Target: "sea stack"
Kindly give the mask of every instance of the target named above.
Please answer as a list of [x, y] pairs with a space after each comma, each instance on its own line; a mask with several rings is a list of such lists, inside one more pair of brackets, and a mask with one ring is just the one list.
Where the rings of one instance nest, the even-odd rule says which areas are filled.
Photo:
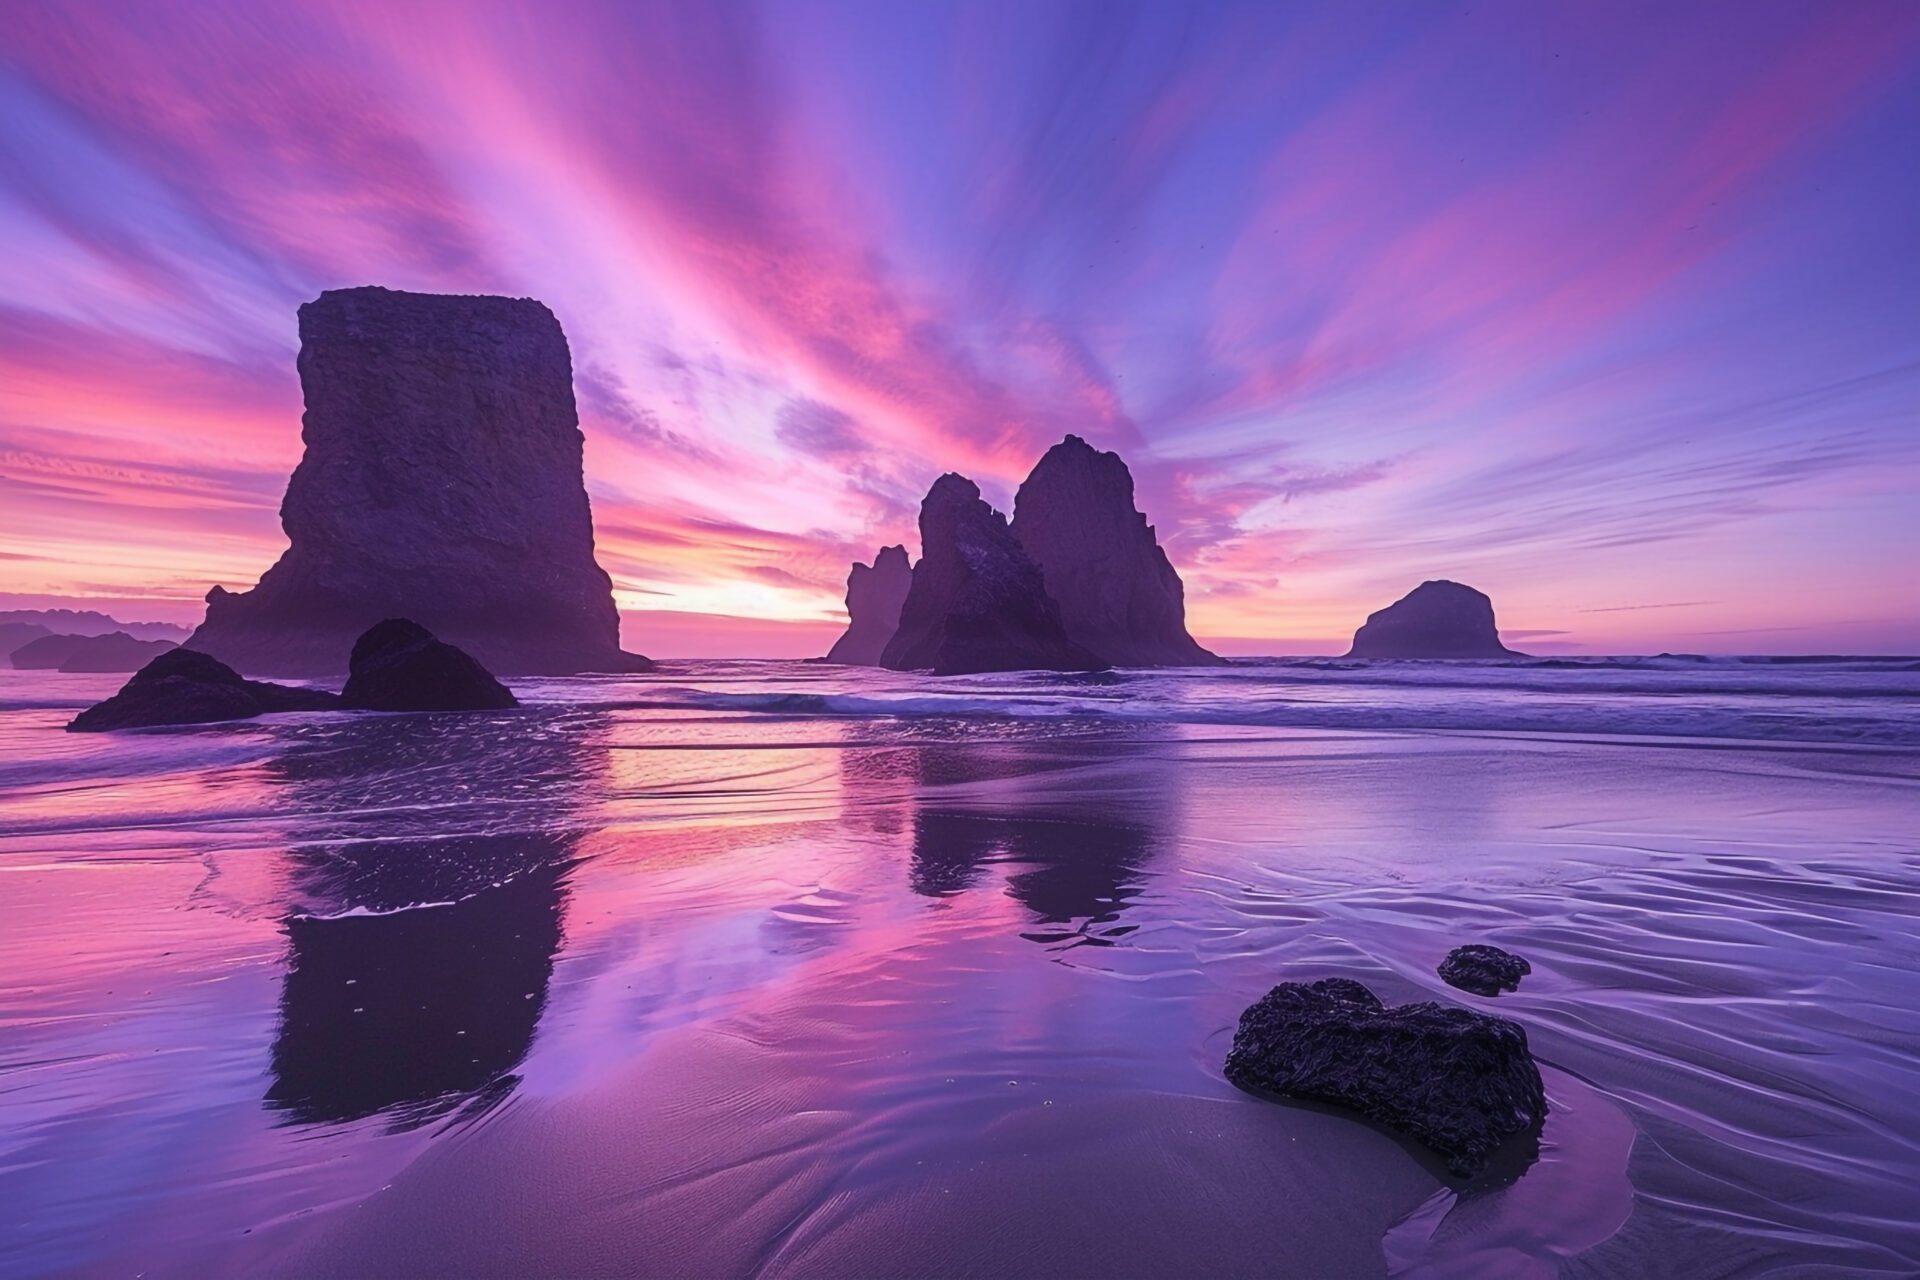
[[1017, 492], [1011, 531], [1040, 569], [1069, 638], [1114, 665], [1131, 667], [1215, 665], [1223, 661], [1195, 642], [1185, 627], [1183, 585], [1144, 516], [1135, 506], [1133, 477], [1119, 454], [1098, 450], [1071, 434], [1043, 456]]
[[857, 562], [850, 568], [845, 599], [850, 621], [847, 631], [835, 642], [824, 660], [830, 663], [865, 666], [879, 666], [883, 651], [897, 630], [903, 606], [912, 582], [912, 572], [905, 546], [882, 547], [871, 566]]
[[1040, 570], [1008, 528], [1005, 518], [982, 499], [976, 484], [951, 472], [935, 482], [922, 504], [919, 520], [922, 548], [901, 613], [898, 630], [886, 646], [879, 665], [896, 670], [930, 670], [937, 675], [1032, 669], [1083, 671], [1102, 669], [1106, 662], [1068, 637]]
[[1491, 601], [1487, 595], [1466, 585], [1444, 580], [1427, 581], [1390, 606], [1372, 614], [1355, 634], [1348, 658], [1429, 659], [1468, 659], [1522, 656], [1500, 643]]
[[621, 652], [609, 577], [596, 563], [567, 341], [553, 313], [531, 298], [427, 295], [366, 287], [325, 292], [299, 309], [305, 453], [290, 481], [280, 513], [291, 546], [252, 590], [237, 594], [212, 588], [205, 621], [187, 643], [246, 672], [312, 676], [345, 671], [355, 638], [384, 617], [411, 617], [501, 674], [542, 674], [649, 669], [646, 660]]

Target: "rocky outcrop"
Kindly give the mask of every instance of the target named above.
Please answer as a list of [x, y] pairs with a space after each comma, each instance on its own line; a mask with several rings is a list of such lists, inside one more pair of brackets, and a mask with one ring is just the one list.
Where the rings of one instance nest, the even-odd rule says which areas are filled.
[[831, 648], [824, 661], [845, 665], [878, 666], [886, 646], [898, 629], [901, 611], [911, 585], [912, 572], [905, 546], [882, 547], [871, 566], [856, 562], [850, 570], [845, 600], [850, 620], [849, 627]]
[[1188, 666], [1220, 664], [1222, 660], [1196, 643], [1186, 630], [1183, 585], [1144, 516], [1135, 506], [1133, 478], [1117, 453], [1098, 451], [1077, 436], [1069, 435], [1044, 455], [1017, 492], [1011, 530], [1040, 569], [1070, 639], [1116, 666]]
[[1497, 947], [1481, 944], [1468, 944], [1452, 950], [1437, 968], [1438, 975], [1453, 987], [1483, 996], [1496, 996], [1502, 992], [1516, 990], [1522, 977], [1532, 972], [1528, 960]]
[[1385, 1008], [1367, 987], [1353, 980], [1334, 978], [1308, 983], [1281, 983], [1242, 1014], [1225, 1066], [1227, 1079], [1247, 1090], [1346, 1106], [1375, 1122], [1419, 1140], [1440, 1156], [1454, 1175], [1466, 1178], [1481, 1170], [1505, 1141], [1542, 1125], [1548, 1109], [1540, 1073], [1531, 1056], [1524, 1029], [1512, 1021], [1433, 1001]]
[[187, 643], [250, 673], [316, 675], [343, 671], [355, 637], [384, 617], [411, 616], [501, 673], [530, 674], [647, 669], [646, 661], [621, 652], [609, 577], [596, 563], [568, 345], [553, 314], [533, 299], [412, 294], [375, 287], [328, 291], [299, 309], [305, 453], [291, 479], [280, 512], [291, 546], [252, 590], [236, 595], [216, 586], [209, 594], [206, 620]]
[[190, 649], [174, 648], [148, 662], [113, 696], [81, 712], [67, 727], [69, 731], [94, 732], [163, 725], [182, 725], [242, 719], [269, 712], [326, 710], [340, 706], [339, 696], [326, 691], [250, 681], [213, 657]]
[[1470, 587], [1443, 579], [1425, 582], [1391, 606], [1371, 614], [1355, 635], [1348, 658], [1434, 659], [1466, 659], [1520, 656], [1500, 642], [1490, 597]]
[[935, 482], [922, 505], [919, 520], [922, 547], [896, 632], [883, 651], [880, 666], [898, 670], [930, 670], [937, 675], [1031, 669], [1082, 671], [1104, 668], [1103, 659], [1068, 638], [1040, 570], [1008, 528], [1004, 517], [983, 500], [975, 483], [951, 472]]
[[357, 640], [350, 655], [350, 674], [340, 698], [348, 709], [387, 711], [460, 711], [506, 709], [519, 705], [515, 696], [472, 656], [455, 646], [441, 641], [419, 624], [398, 618], [380, 621]]
[[69, 673], [109, 673], [137, 671], [154, 658], [177, 647], [174, 642], [162, 640], [138, 640], [122, 631], [99, 635], [50, 635], [33, 640], [14, 650], [11, 656], [12, 665], [18, 669], [56, 670]]

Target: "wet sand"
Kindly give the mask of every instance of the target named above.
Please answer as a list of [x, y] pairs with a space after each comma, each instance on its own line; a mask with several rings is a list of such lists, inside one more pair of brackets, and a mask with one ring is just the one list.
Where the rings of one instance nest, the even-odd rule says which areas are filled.
[[[56, 734], [58, 708], [16, 708], [0, 719], [0, 1037], [0, 1191], [19, 1211], [0, 1234], [8, 1274], [1374, 1275], [1912, 1274], [1920, 1262], [1910, 1189], [1920, 1172], [1920, 1105], [1911, 1100], [1920, 1027], [1920, 855], [1911, 836], [1920, 758], [1902, 749], [1690, 739], [956, 717], [858, 718], [636, 707], [630, 681], [515, 717], [326, 718], [89, 740]], [[1536, 1162], [1463, 1188], [1446, 1185], [1423, 1154], [1349, 1116], [1248, 1098], [1219, 1075], [1237, 1012], [1276, 980], [1357, 977], [1390, 1001], [1433, 997], [1503, 1013], [1526, 1024], [1555, 1103]], [[1453, 944], [1493, 941], [1533, 960], [1520, 992], [1489, 1001], [1444, 987], [1432, 968]]]

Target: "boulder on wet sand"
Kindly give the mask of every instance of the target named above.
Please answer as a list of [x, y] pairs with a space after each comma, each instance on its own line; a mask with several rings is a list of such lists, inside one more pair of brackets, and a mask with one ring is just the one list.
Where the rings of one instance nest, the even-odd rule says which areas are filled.
[[1502, 992], [1516, 990], [1521, 978], [1531, 972], [1531, 965], [1526, 959], [1494, 946], [1482, 944], [1469, 944], [1453, 949], [1438, 967], [1437, 972], [1450, 986], [1483, 996], [1496, 996]]
[[1196, 643], [1186, 629], [1183, 585], [1145, 516], [1136, 508], [1133, 477], [1119, 454], [1099, 450], [1070, 434], [1043, 456], [1017, 492], [1011, 531], [1042, 571], [1048, 593], [1056, 600], [1068, 637], [1112, 664], [1129, 667], [1219, 665], [1224, 661]]
[[11, 653], [11, 663], [17, 669], [57, 670], [68, 673], [108, 673], [137, 671], [154, 658], [177, 647], [174, 642], [163, 640], [139, 640], [122, 631], [99, 635], [47, 635], [24, 644]]
[[1491, 598], [1471, 587], [1444, 579], [1425, 582], [1389, 607], [1372, 613], [1356, 634], [1346, 657], [1396, 659], [1468, 659], [1522, 656], [1500, 643]]
[[871, 566], [856, 562], [850, 570], [845, 600], [851, 624], [825, 657], [826, 662], [845, 665], [878, 666], [884, 649], [898, 629], [900, 615], [913, 577], [905, 546], [882, 547]]
[[351, 709], [386, 711], [462, 711], [507, 709], [518, 705], [516, 697], [483, 666], [463, 650], [436, 638], [430, 631], [408, 619], [387, 619], [370, 628], [354, 643], [349, 662], [349, 676], [341, 695], [343, 705]]
[[983, 500], [975, 483], [951, 472], [937, 480], [922, 503], [919, 521], [923, 550], [901, 612], [898, 630], [883, 652], [880, 665], [895, 670], [929, 670], [936, 675], [1022, 670], [1094, 671], [1107, 665], [1100, 657], [1068, 638], [1056, 603], [1047, 592], [1042, 573], [1009, 530], [1004, 517]]
[[340, 706], [340, 698], [331, 692], [248, 680], [214, 657], [188, 648], [173, 648], [146, 664], [115, 695], [81, 712], [67, 727], [70, 731], [93, 732], [166, 725], [184, 725], [242, 719], [269, 712], [324, 710]]
[[1368, 988], [1354, 980], [1335, 978], [1306, 983], [1281, 983], [1243, 1013], [1224, 1067], [1227, 1078], [1242, 1089], [1347, 1106], [1370, 1120], [1417, 1139], [1439, 1155], [1454, 1175], [1466, 1178], [1480, 1171], [1503, 1142], [1541, 1126], [1548, 1110], [1541, 1076], [1529, 1052], [1525, 1030], [1517, 1022], [1431, 1001], [1386, 1008]]
[[411, 617], [503, 674], [650, 671], [651, 663], [619, 649], [619, 621], [608, 575], [597, 564], [568, 343], [553, 312], [530, 298], [435, 295], [362, 287], [327, 291], [299, 308], [304, 453], [288, 484], [280, 513], [290, 546], [253, 588], [240, 594], [212, 588], [204, 621], [189, 643], [250, 674], [307, 676], [339, 674], [355, 638], [383, 617]]

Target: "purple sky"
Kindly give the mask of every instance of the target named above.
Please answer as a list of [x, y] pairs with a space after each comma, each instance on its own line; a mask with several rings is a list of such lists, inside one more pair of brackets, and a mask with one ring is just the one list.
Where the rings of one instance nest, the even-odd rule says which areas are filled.
[[248, 586], [282, 549], [276, 503], [299, 450], [294, 309], [323, 288], [355, 284], [532, 295], [554, 307], [572, 341], [601, 549], [637, 649], [663, 653], [819, 653], [833, 632], [848, 561], [912, 535], [917, 498], [943, 469], [967, 472], [1002, 506], [1034, 459], [1066, 430], [1122, 452], [1188, 590], [1193, 630], [1231, 653], [1340, 648], [1362, 618], [1429, 576], [1457, 577], [1490, 592], [1513, 642], [1534, 650], [1920, 652], [1920, 3], [1005, 4], [34, 4], [0, 1], [0, 607], [84, 597], [124, 615], [194, 619], [207, 585]]

